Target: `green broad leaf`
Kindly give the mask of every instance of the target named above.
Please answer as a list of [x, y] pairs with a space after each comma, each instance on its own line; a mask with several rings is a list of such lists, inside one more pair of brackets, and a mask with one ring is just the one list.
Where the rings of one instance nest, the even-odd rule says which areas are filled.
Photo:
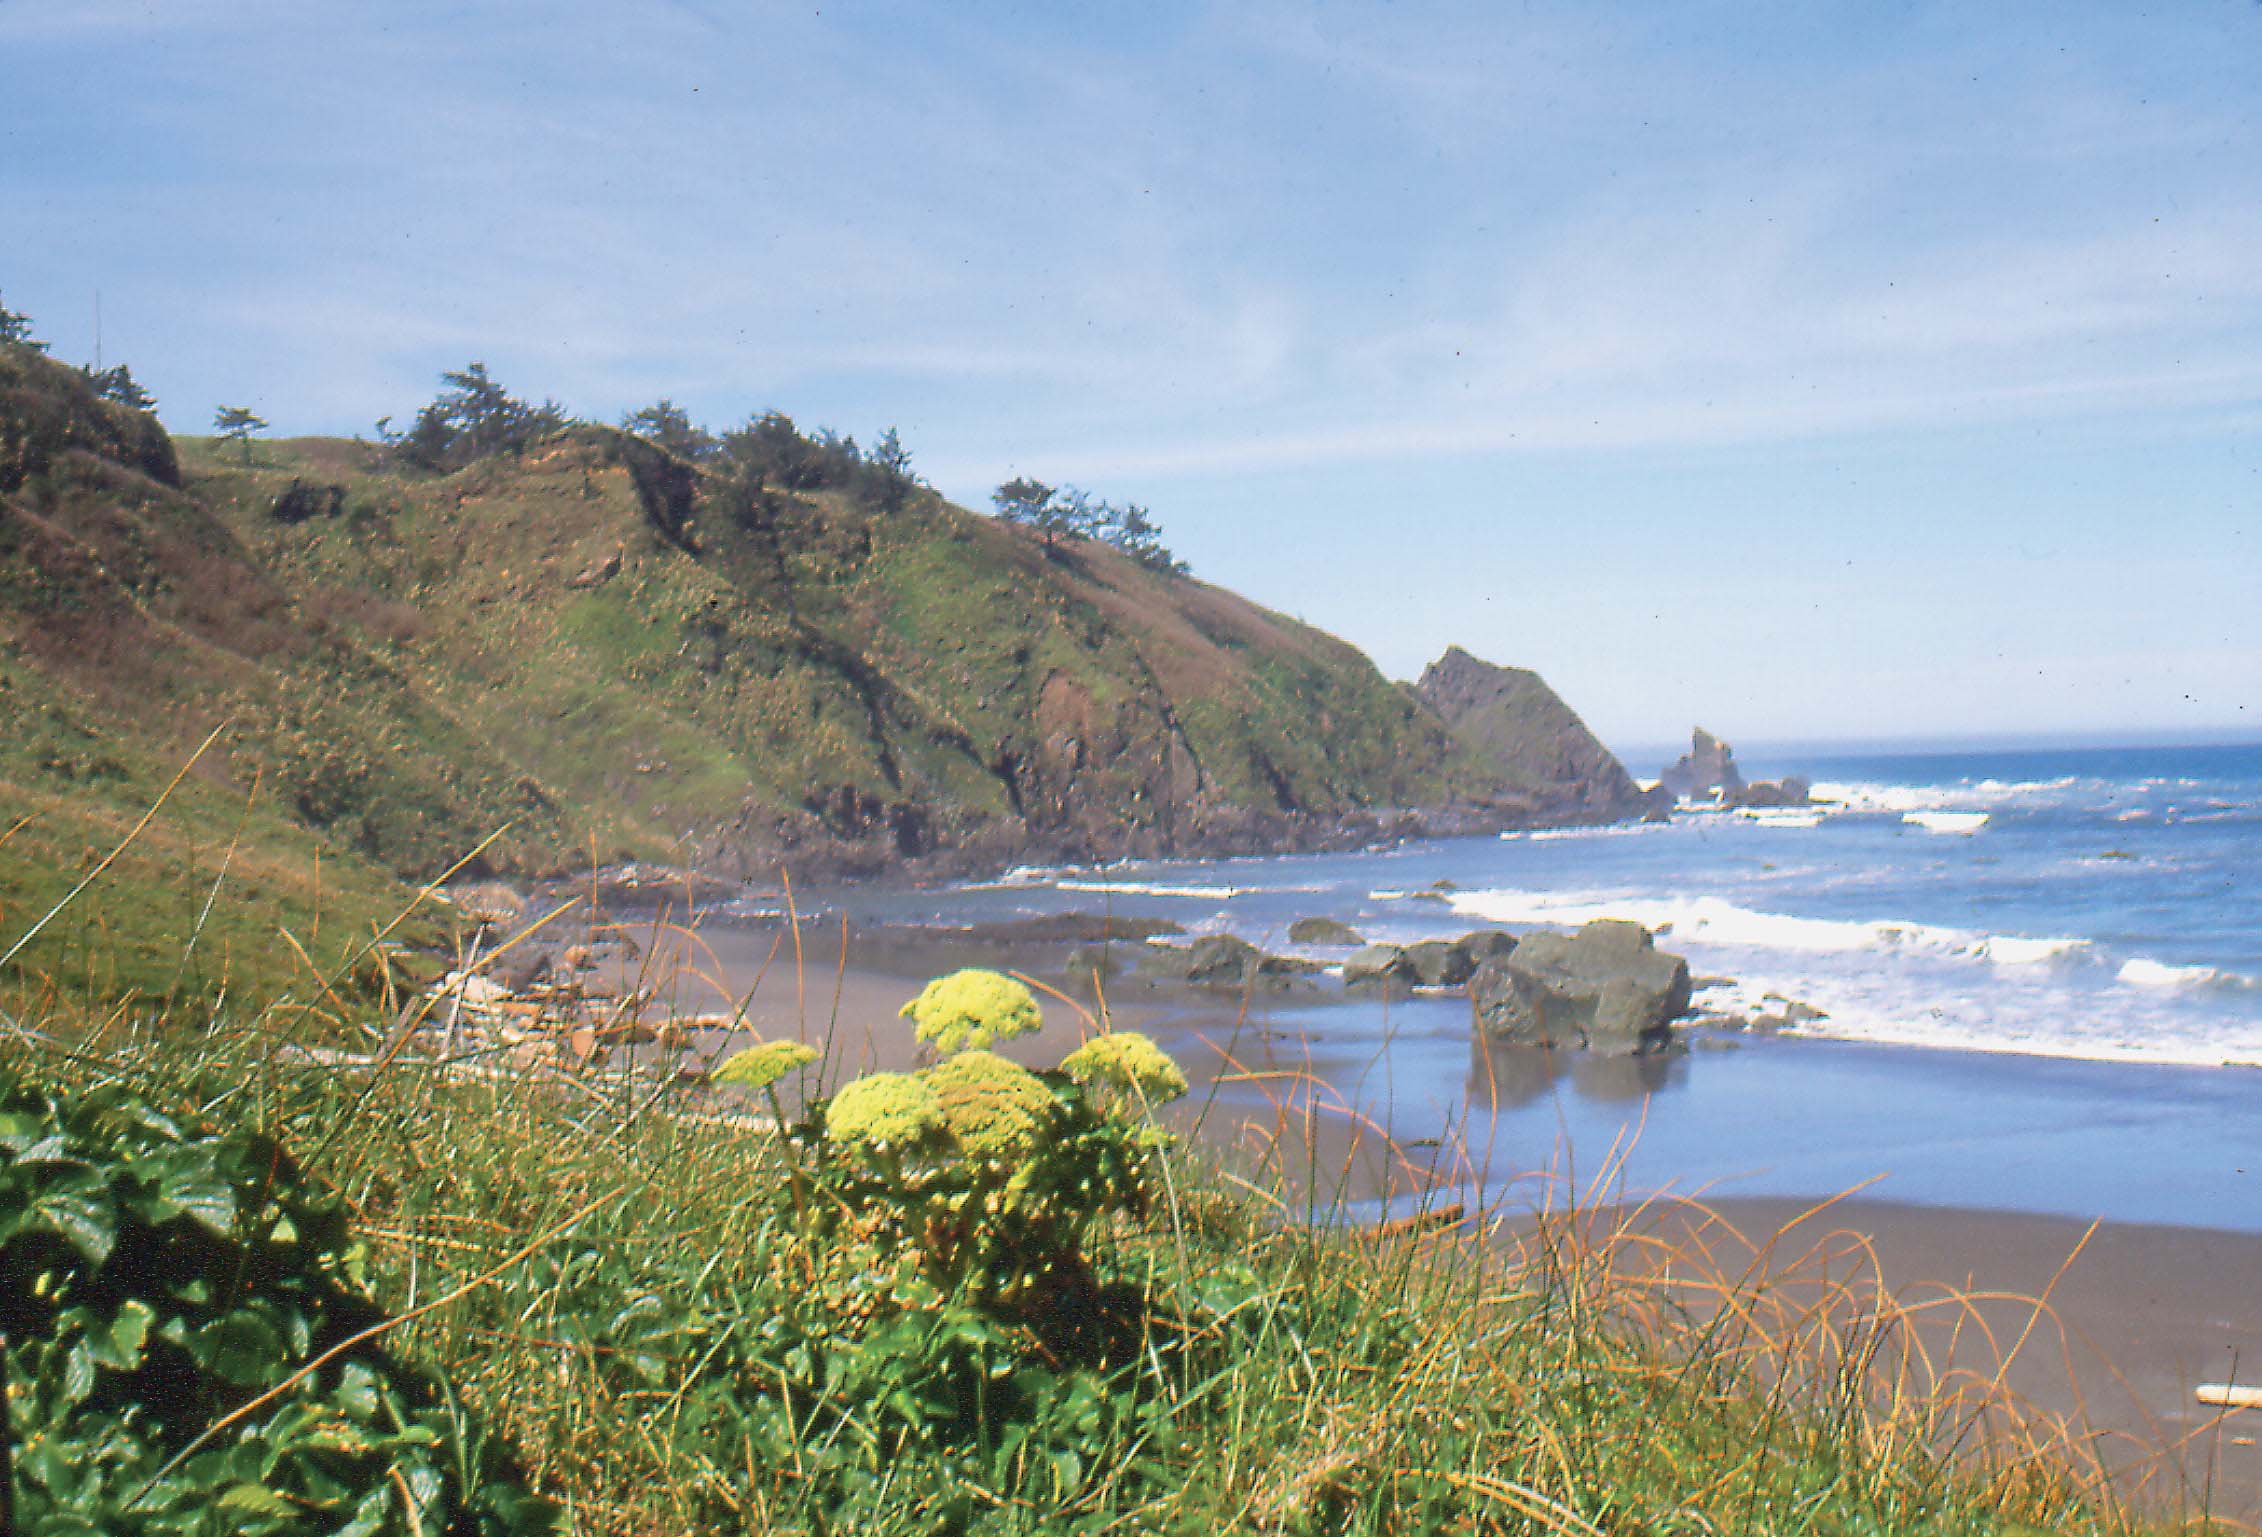
[[90, 1262], [98, 1265], [107, 1259], [116, 1241], [117, 1216], [106, 1181], [97, 1174], [82, 1169], [68, 1171], [38, 1181], [24, 1211], [16, 1218], [15, 1231], [44, 1228], [59, 1235]]
[[283, 1338], [267, 1320], [241, 1308], [212, 1321], [192, 1335], [189, 1348], [202, 1365], [226, 1380], [241, 1385], [252, 1385], [270, 1381], [284, 1363]]
[[67, 1403], [75, 1404], [82, 1403], [92, 1394], [96, 1379], [94, 1354], [87, 1341], [83, 1338], [73, 1342], [65, 1355], [60, 1387], [62, 1396]]
[[254, 1483], [237, 1483], [221, 1494], [216, 1502], [217, 1508], [243, 1515], [288, 1518], [298, 1513], [289, 1501], [262, 1485]]
[[67, 1163], [85, 1167], [84, 1161], [71, 1155], [66, 1139], [60, 1133], [51, 1133], [28, 1141], [15, 1153], [11, 1161], [17, 1164], [29, 1165]]
[[96, 1363], [114, 1371], [127, 1372], [138, 1368], [156, 1316], [153, 1310], [139, 1300], [129, 1300], [121, 1305], [116, 1316], [105, 1325], [89, 1330], [87, 1344]]
[[408, 1488], [416, 1515], [415, 1528], [421, 1531], [438, 1524], [436, 1518], [443, 1514], [444, 1481], [438, 1471], [429, 1463], [420, 1458], [403, 1465], [397, 1465]]
[[392, 1491], [388, 1484], [380, 1483], [360, 1503], [351, 1519], [336, 1530], [332, 1537], [374, 1537], [386, 1529], [388, 1514], [392, 1506]]
[[162, 1199], [177, 1212], [186, 1216], [218, 1237], [233, 1237], [237, 1212], [234, 1194], [228, 1184], [209, 1167], [170, 1172], [160, 1181], [159, 1190]]
[[379, 1382], [375, 1373], [361, 1362], [348, 1362], [332, 1399], [348, 1414], [357, 1419], [367, 1420], [375, 1417], [379, 1408]]

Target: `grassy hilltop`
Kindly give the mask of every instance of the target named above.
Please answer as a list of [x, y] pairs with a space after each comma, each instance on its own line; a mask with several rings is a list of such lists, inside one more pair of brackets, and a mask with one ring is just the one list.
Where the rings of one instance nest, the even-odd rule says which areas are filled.
[[[0, 905], [37, 911], [105, 853], [212, 731], [224, 727], [162, 819], [106, 883], [174, 874], [162, 928], [178, 929], [234, 844], [232, 895], [283, 901], [311, 926], [318, 882], [333, 918], [359, 927], [398, 892], [396, 878], [433, 875], [496, 832], [484, 868], [534, 874], [635, 859], [743, 873], [971, 868], [1026, 857], [1082, 858], [1303, 846], [1375, 836], [1411, 808], [1488, 823], [1622, 815], [1610, 789], [1552, 780], [1489, 743], [1461, 741], [1437, 712], [1342, 641], [1104, 541], [1045, 534], [956, 507], [905, 476], [874, 490], [869, 463], [825, 440], [765, 421], [760, 463], [670, 452], [644, 437], [535, 412], [500, 446], [460, 437], [444, 451], [326, 439], [247, 443], [168, 438], [151, 415], [103, 397], [90, 377], [14, 342], [0, 347], [0, 789], [31, 819], [0, 847]], [[81, 919], [135, 927], [153, 904], [125, 913]]]

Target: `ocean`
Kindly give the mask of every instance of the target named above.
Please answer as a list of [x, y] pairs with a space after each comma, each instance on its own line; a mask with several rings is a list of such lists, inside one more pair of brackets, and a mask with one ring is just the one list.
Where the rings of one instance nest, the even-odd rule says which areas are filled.
[[1639, 1185], [1763, 1194], [1826, 1194], [1886, 1171], [1896, 1198], [2262, 1229], [2262, 745], [1752, 756], [1746, 778], [1806, 775], [1822, 803], [1802, 811], [1681, 813], [1668, 823], [1431, 841], [1362, 853], [1030, 869], [946, 890], [866, 892], [844, 898], [861, 916], [884, 921], [959, 922], [1074, 910], [1170, 917], [1196, 932], [1231, 932], [1285, 953], [1290, 923], [1309, 914], [1343, 919], [1370, 939], [1401, 942], [1496, 926], [1518, 931], [1620, 916], [1645, 924], [1699, 976], [1698, 1008], [1763, 1009], [1794, 999], [1821, 1014], [1789, 1033], [1637, 1064], [1509, 1061], [1473, 1048], [1465, 1000], [1420, 998], [1391, 1005], [1267, 1004], [1263, 1024], [1344, 1109], [1388, 1123], [1401, 1138], [1487, 1148], [1480, 1179], [1583, 1162], [1592, 1169], [1613, 1145], [1637, 1148], [1619, 1172]]

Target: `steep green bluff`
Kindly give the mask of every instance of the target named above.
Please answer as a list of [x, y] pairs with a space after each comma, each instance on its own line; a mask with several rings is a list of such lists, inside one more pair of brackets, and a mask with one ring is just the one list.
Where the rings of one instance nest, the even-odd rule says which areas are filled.
[[15, 346], [0, 351], [0, 709], [15, 725], [0, 761], [13, 793], [88, 808], [134, 806], [217, 724], [230, 730], [196, 772], [215, 791], [261, 786], [270, 832], [371, 871], [430, 873], [507, 823], [484, 864], [536, 873], [632, 859], [694, 865], [724, 873], [967, 869], [1031, 857], [1080, 859], [1342, 845], [1396, 832], [1613, 817], [1629, 811], [1623, 772], [1557, 701], [1546, 755], [1522, 752], [1512, 723], [1461, 734], [1424, 693], [1392, 685], [1349, 644], [1203, 582], [1153, 570], [1096, 541], [1055, 545], [918, 489], [891, 511], [839, 490], [725, 498], [700, 470], [627, 433], [580, 425], [445, 476], [405, 472], [378, 446], [330, 439], [261, 444], [249, 465], [223, 444], [167, 439], [152, 419], [93, 398], [75, 372]]

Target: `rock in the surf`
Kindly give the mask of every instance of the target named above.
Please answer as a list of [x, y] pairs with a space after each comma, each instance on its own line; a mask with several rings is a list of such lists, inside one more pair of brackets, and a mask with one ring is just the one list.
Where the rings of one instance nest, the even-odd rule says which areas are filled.
[[1604, 1055], [1630, 1055], [1665, 1048], [1671, 1041], [1671, 1022], [1689, 1010], [1691, 978], [1684, 958], [1656, 950], [1651, 934], [1637, 923], [1598, 919], [1570, 935], [1540, 933], [1524, 936], [1506, 956], [1487, 960], [1470, 981], [1474, 1026], [1488, 1037], [1523, 1045], [1587, 1049]]
[[1744, 781], [1728, 744], [1700, 727], [1693, 730], [1691, 750], [1661, 772], [1659, 784], [1678, 798], [1692, 800], [1711, 798], [1731, 799], [1744, 788]]
[[1410, 991], [1419, 979], [1405, 949], [1395, 945], [1376, 944], [1367, 946], [1344, 961], [1343, 976], [1348, 990], [1367, 994], [1402, 994]]
[[1405, 957], [1421, 985], [1432, 987], [1455, 987], [1467, 982], [1475, 971], [1477, 963], [1459, 941], [1430, 940], [1407, 947]]
[[1150, 946], [1142, 958], [1150, 975], [1165, 976], [1204, 986], [1237, 988], [1251, 986], [1282, 988], [1316, 968], [1310, 962], [1267, 954], [1234, 935], [1208, 935], [1187, 946]]
[[1288, 930], [1288, 938], [1292, 943], [1320, 946], [1359, 946], [1365, 943], [1363, 937], [1349, 926], [1335, 919], [1324, 917], [1307, 917], [1295, 921]]

